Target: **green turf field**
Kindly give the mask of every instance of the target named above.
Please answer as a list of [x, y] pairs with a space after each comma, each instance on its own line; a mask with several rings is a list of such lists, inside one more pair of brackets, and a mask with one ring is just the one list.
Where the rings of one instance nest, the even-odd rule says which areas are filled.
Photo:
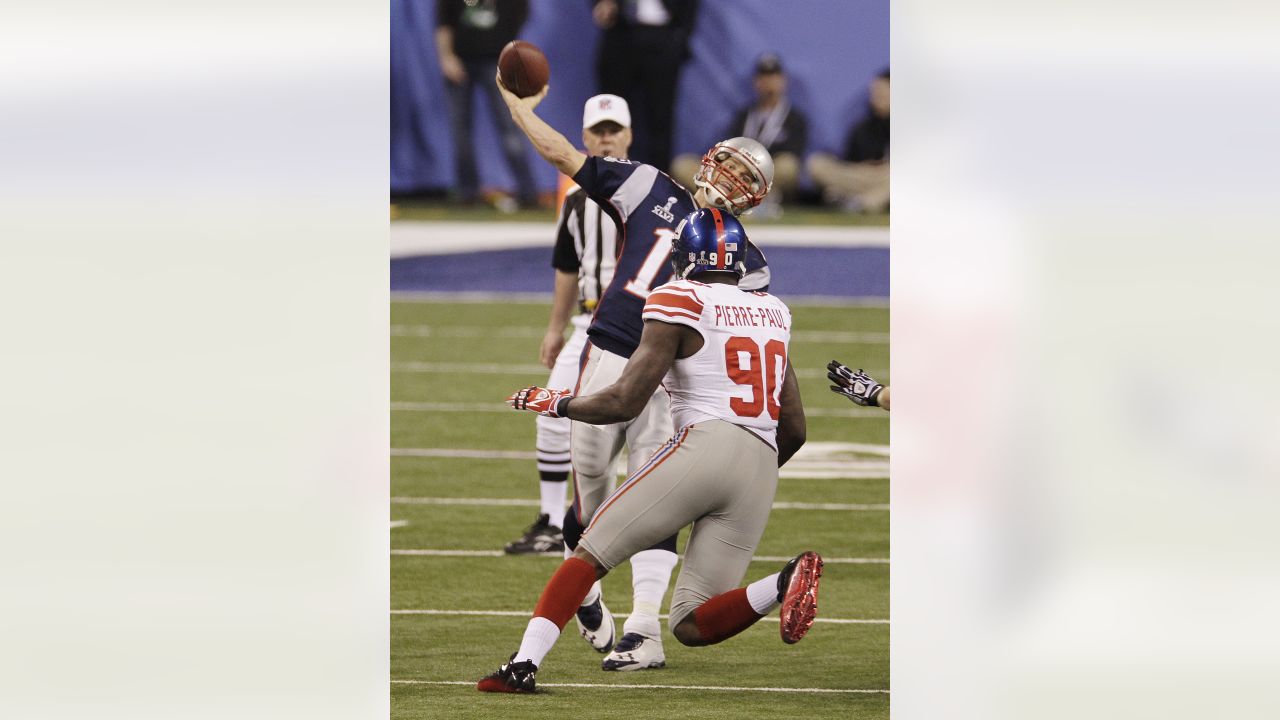
[[[784, 559], [803, 549], [818, 550], [827, 560], [819, 599], [819, 621], [801, 643], [787, 646], [779, 640], [776, 613], [735, 638], [709, 648], [684, 648], [664, 629], [665, 669], [627, 673], [602, 672], [599, 655], [578, 637], [572, 621], [538, 673], [539, 693], [533, 697], [477, 693], [473, 684], [515, 650], [540, 589], [558, 564], [558, 558], [501, 556], [502, 545], [520, 534], [537, 513], [537, 477], [533, 462], [534, 416], [507, 410], [502, 399], [519, 387], [546, 382], [547, 372], [535, 360], [549, 309], [544, 303], [395, 302], [391, 306], [392, 413], [391, 508], [391, 714], [393, 718], [747, 718], [801, 716], [809, 718], [887, 718], [889, 709], [889, 525], [886, 451], [889, 438], [888, 413], [855, 407], [827, 390], [824, 365], [834, 357], [888, 382], [887, 308], [793, 306], [792, 352], [809, 418], [809, 450], [860, 444], [842, 454], [812, 457], [815, 478], [783, 474], [775, 502], [832, 505], [836, 508], [785, 507], [774, 510], [756, 557], [750, 569], [745, 583], [778, 570]], [[604, 579], [605, 599], [616, 616], [629, 612], [631, 601], [629, 566], [624, 565]], [[853, 457], [869, 469], [855, 478], [832, 478]], [[496, 451], [511, 456], [473, 457]]]

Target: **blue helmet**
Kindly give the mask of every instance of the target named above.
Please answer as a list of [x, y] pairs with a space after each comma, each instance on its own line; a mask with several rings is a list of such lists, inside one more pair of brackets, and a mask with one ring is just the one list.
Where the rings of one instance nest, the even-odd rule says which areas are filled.
[[716, 208], [703, 208], [692, 213], [682, 220], [676, 229], [677, 235], [672, 244], [671, 259], [675, 275], [680, 278], [687, 278], [697, 273], [712, 271], [735, 272], [740, 279], [746, 274], [745, 258], [747, 254], [749, 243], [745, 230], [737, 219], [730, 213]]

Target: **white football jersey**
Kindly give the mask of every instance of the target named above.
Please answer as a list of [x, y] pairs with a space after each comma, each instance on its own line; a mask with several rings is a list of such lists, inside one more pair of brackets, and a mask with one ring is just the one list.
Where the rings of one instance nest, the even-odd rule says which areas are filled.
[[662, 383], [670, 395], [673, 423], [678, 428], [713, 417], [748, 428], [776, 449], [776, 432], [780, 411], [780, 394], [787, 366], [791, 319], [790, 311], [780, 299], [763, 292], [742, 290], [733, 285], [676, 279], [653, 290], [647, 298], [642, 318], [684, 325], [694, 328], [704, 338], [704, 346], [691, 357], [676, 360]]

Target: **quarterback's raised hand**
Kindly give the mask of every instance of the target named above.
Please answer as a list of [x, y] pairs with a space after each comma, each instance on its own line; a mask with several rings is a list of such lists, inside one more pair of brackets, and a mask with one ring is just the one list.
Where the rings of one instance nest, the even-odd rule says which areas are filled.
[[860, 369], [855, 372], [837, 361], [833, 360], [827, 366], [829, 379], [836, 384], [829, 387], [832, 391], [844, 395], [856, 404], [864, 406], [879, 406], [879, 397], [884, 387]]
[[560, 401], [573, 397], [571, 390], [550, 390], [536, 386], [531, 386], [518, 391], [507, 398], [507, 402], [514, 410], [525, 410], [553, 418], [562, 417], [558, 412]]
[[532, 111], [545, 97], [549, 90], [549, 83], [545, 85], [539, 92], [529, 97], [521, 98], [512, 93], [503, 83], [501, 79], [501, 74], [500, 72], [495, 75], [495, 81], [500, 91], [501, 96], [509, 107], [523, 106]]

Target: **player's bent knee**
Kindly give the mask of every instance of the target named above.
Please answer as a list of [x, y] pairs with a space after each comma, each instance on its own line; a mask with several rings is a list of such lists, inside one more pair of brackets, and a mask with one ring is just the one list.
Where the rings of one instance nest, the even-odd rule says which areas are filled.
[[589, 564], [594, 568], [597, 580], [602, 578], [608, 573], [608, 569], [603, 566], [598, 559], [593, 556], [586, 548], [579, 545], [573, 552], [573, 557]]
[[702, 636], [696, 625], [696, 622], [693, 614], [689, 614], [671, 627], [672, 634], [684, 645], [693, 647], [702, 646], [709, 644]]
[[571, 506], [567, 510], [562, 523], [562, 531], [564, 540], [567, 546], [571, 550], [576, 550], [580, 539], [585, 528], [578, 519], [576, 510]]
[[592, 484], [597, 482], [601, 484], [607, 483], [612, 462], [612, 458], [596, 458], [585, 455], [576, 450], [571, 450], [573, 467], [581, 482]]
[[688, 646], [702, 646], [708, 644], [702, 637], [695, 620], [696, 605], [687, 602], [678, 604], [673, 600], [668, 621], [669, 627], [671, 632], [681, 644]]

